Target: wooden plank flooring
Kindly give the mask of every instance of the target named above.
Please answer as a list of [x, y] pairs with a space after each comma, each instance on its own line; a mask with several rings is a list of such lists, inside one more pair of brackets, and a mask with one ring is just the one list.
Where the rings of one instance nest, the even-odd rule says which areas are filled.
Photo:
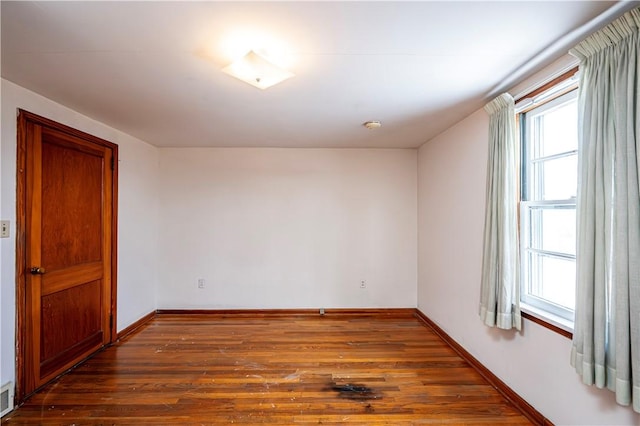
[[311, 316], [159, 315], [146, 325], [32, 396], [26, 403], [3, 420], [7, 425], [158, 424], [319, 424], [400, 425], [437, 423], [458, 424], [530, 424], [528, 420], [424, 324], [412, 316], [340, 315]]

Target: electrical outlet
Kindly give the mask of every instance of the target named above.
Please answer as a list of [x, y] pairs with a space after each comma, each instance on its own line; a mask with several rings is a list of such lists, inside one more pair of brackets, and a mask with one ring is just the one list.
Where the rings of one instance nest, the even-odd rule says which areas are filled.
[[364, 289], [365, 287], [366, 289], [366, 282], [365, 280], [361, 280], [360, 284], [360, 288]]
[[198, 288], [200, 289], [204, 289], [205, 287], [205, 279], [200, 278], [199, 280], [198, 278]]
[[6, 220], [2, 220], [1, 222], [0, 220], [0, 238], [9, 238], [10, 236], [10, 221]]

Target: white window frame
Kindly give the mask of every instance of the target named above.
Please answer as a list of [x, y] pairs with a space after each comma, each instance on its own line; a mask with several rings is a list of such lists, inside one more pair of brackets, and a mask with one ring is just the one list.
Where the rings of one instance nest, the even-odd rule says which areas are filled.
[[531, 227], [530, 221], [532, 214], [528, 214], [533, 210], [554, 209], [571, 209], [575, 210], [575, 199], [568, 200], [536, 201], [522, 201], [520, 207], [521, 231], [521, 302], [532, 307], [548, 312], [554, 316], [573, 322], [574, 311], [545, 299], [529, 293], [528, 289], [529, 285], [539, 285], [540, 283], [533, 280], [533, 276], [535, 272], [529, 260], [529, 254], [531, 253], [549, 257], [575, 261], [575, 255], [564, 253], [551, 251], [532, 247], [532, 243], [530, 237], [533, 232], [527, 232]]
[[[575, 209], [576, 203], [575, 198], [556, 200], [543, 200], [539, 194], [530, 194], [532, 186], [528, 179], [529, 169], [533, 163], [530, 159], [531, 152], [526, 151], [532, 149], [527, 140], [525, 124], [521, 121], [521, 141], [522, 155], [521, 172], [520, 231], [521, 265], [521, 308], [523, 312], [530, 314], [566, 331], [573, 332], [573, 325], [574, 311], [551, 301], [537, 296], [529, 291], [535, 272], [530, 261], [532, 253], [539, 255], [575, 261], [575, 254], [555, 252], [533, 247], [531, 227], [532, 214], [535, 210], [556, 209]], [[525, 106], [518, 108], [517, 112], [521, 119], [525, 114], [538, 109], [547, 110], [565, 102], [577, 98], [577, 85], [575, 77], [565, 80], [554, 86], [532, 99], [526, 99]], [[577, 149], [543, 157], [537, 157], [535, 161], [540, 162], [566, 157], [577, 154]]]

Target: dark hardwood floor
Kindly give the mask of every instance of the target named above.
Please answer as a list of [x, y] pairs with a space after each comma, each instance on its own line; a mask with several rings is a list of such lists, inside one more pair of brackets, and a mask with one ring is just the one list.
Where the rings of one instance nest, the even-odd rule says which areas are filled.
[[530, 424], [528, 420], [423, 323], [411, 315], [271, 315], [255, 316], [233, 315], [165, 315], [160, 315], [116, 344], [106, 349], [32, 396], [18, 409], [3, 419], [7, 425], [156, 424], [318, 424], [401, 425], [435, 423], [460, 424]]

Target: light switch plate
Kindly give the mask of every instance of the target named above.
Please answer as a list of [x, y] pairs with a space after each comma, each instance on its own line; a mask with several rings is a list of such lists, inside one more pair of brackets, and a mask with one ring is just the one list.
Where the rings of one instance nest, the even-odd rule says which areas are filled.
[[6, 220], [2, 220], [1, 222], [0, 220], [0, 238], [9, 238], [10, 234], [10, 221]]

